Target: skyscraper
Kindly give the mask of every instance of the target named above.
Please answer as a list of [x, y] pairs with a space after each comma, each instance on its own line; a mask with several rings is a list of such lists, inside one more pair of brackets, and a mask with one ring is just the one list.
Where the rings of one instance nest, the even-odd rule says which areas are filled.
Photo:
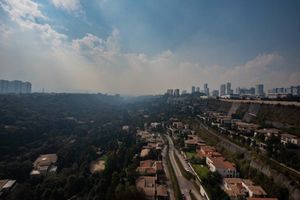
[[226, 94], [229, 95], [233, 93], [233, 91], [231, 89], [231, 83], [229, 82], [227, 82], [226, 87]]
[[236, 90], [236, 94], [240, 94], [239, 95], [243, 92], [241, 92], [243, 89], [239, 87], [237, 87]]
[[195, 86], [192, 86], [191, 92], [192, 94], [195, 93]]
[[264, 96], [264, 85], [262, 84], [256, 84], [255, 87], [255, 95], [260, 96]]
[[174, 92], [174, 96], [180, 96], [180, 90], [179, 89], [175, 89]]
[[166, 93], [167, 95], [172, 96], [173, 96], [173, 89], [168, 89]]
[[227, 94], [226, 93], [226, 85], [225, 84], [221, 84], [220, 89], [220, 96]]
[[204, 85], [204, 92], [208, 97], [209, 95], [209, 91], [208, 84], [206, 82]]

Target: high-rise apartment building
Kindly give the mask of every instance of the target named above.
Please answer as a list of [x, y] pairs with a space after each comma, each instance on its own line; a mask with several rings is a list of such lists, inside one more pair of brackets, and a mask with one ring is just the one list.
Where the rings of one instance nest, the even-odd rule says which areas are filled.
[[226, 87], [226, 94], [229, 95], [233, 93], [232, 89], [231, 88], [231, 83], [229, 82], [227, 82]]
[[174, 92], [174, 96], [180, 96], [180, 90], [179, 89], [175, 89]]
[[291, 92], [293, 96], [300, 96], [300, 86], [291, 86]]
[[32, 86], [30, 82], [24, 82], [17, 80], [12, 81], [4, 80], [0, 80], [0, 94], [15, 93], [13, 94], [27, 93], [31, 93], [31, 88]]
[[255, 87], [255, 95], [260, 96], [264, 96], [264, 85], [262, 84], [256, 84]]
[[168, 95], [173, 96], [173, 89], [168, 89], [166, 93]]
[[300, 86], [290, 86], [292, 87], [284, 88], [275, 88], [268, 90], [268, 98], [284, 98], [294, 96], [300, 96]]
[[209, 95], [209, 91], [208, 84], [206, 82], [204, 85], [204, 92], [208, 97]]
[[191, 92], [192, 94], [195, 93], [195, 86], [192, 86]]
[[254, 95], [255, 93], [255, 88], [251, 87], [252, 88], [245, 88], [237, 87], [236, 90], [236, 94], [244, 96], [242, 95]]
[[220, 96], [227, 94], [226, 93], [226, 85], [225, 84], [221, 84], [220, 89]]

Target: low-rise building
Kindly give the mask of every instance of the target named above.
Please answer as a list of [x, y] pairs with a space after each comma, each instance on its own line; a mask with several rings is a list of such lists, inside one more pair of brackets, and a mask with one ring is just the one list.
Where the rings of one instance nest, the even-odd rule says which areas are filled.
[[137, 189], [144, 192], [147, 200], [166, 200], [168, 199], [168, 195], [167, 186], [162, 184], [157, 184], [157, 178], [154, 176], [140, 176], [136, 181], [136, 185]]
[[140, 157], [143, 158], [147, 157], [149, 155], [150, 151], [150, 149], [142, 149], [140, 153]]
[[244, 199], [247, 197], [254, 198], [262, 198], [266, 196], [267, 194], [261, 186], [258, 186], [254, 185], [252, 181], [248, 179], [234, 178], [224, 178], [222, 187], [225, 193], [229, 196], [231, 200], [235, 200]]
[[261, 186], [249, 185], [244, 185], [244, 186], [248, 192], [249, 196], [252, 197], [262, 197], [267, 195], [267, 194]]
[[[231, 200], [236, 200], [243, 199], [247, 196], [246, 191], [243, 187], [243, 185], [242, 183], [243, 179], [237, 178], [224, 178], [223, 181], [223, 185], [222, 187], [225, 193], [229, 196]], [[245, 181], [249, 181], [251, 180], [245, 179], [243, 180]]]
[[205, 158], [209, 156], [214, 157], [222, 157], [222, 156], [219, 152], [218, 153], [214, 147], [205, 145], [206, 146], [201, 146], [201, 147], [197, 152], [197, 156], [201, 159]]
[[257, 124], [252, 123], [248, 123], [240, 121], [236, 121], [234, 124], [235, 127], [240, 131], [256, 131], [259, 127], [259, 125]]
[[209, 167], [210, 171], [214, 172], [218, 172], [219, 173], [224, 177], [238, 177], [239, 175], [235, 166], [235, 164], [228, 161], [226, 161], [224, 157], [215, 157], [207, 156], [206, 159], [206, 163]]
[[40, 155], [34, 162], [33, 165], [33, 169], [30, 174], [33, 176], [45, 175], [48, 173], [56, 173], [57, 169], [56, 163], [58, 158], [56, 154], [42, 154], [44, 155]]
[[146, 160], [144, 161], [140, 161], [140, 164], [136, 171], [140, 174], [138, 175], [148, 176], [157, 175], [155, 174], [162, 173], [163, 171], [163, 166], [161, 161], [150, 160]]
[[189, 148], [196, 149], [201, 146], [205, 145], [205, 142], [197, 136], [195, 135], [188, 135], [188, 139], [184, 141], [186, 149], [187, 148]]
[[279, 136], [279, 132], [280, 133], [279, 129], [273, 128], [267, 128], [263, 129], [260, 129], [255, 132], [254, 135], [260, 134], [264, 135], [265, 139], [266, 140], [267, 140], [272, 137], [275, 136]]
[[145, 131], [138, 131], [137, 134], [137, 136], [141, 141], [146, 142], [153, 142], [153, 139], [155, 143], [155, 139], [153, 138], [153, 134], [149, 133], [151, 132]]
[[219, 121], [222, 126], [227, 126], [227, 127], [231, 125], [232, 119], [230, 116], [225, 116], [219, 119], [221, 120]]
[[150, 200], [155, 200], [156, 186], [156, 177], [150, 176], [140, 176], [136, 181], [136, 185], [137, 189], [144, 192], [147, 199]]
[[126, 132], [129, 132], [130, 128], [131, 127], [127, 125], [123, 125], [125, 126], [122, 126], [122, 130]]
[[155, 129], [160, 128], [162, 127], [161, 123], [156, 122], [152, 122], [150, 125], [150, 127]]
[[300, 138], [294, 135], [285, 133], [283, 134], [281, 134], [281, 143], [285, 145], [290, 144], [291, 144], [295, 145], [300, 146]]
[[164, 185], [159, 184], [158, 186], [157, 184], [156, 191], [157, 200], [167, 200], [169, 199], [167, 187], [168, 186]]
[[0, 180], [0, 197], [12, 191], [13, 191], [16, 186], [16, 180], [2, 179], [4, 180]]
[[182, 122], [173, 122], [172, 125], [174, 128], [179, 129], [183, 129], [184, 126]]

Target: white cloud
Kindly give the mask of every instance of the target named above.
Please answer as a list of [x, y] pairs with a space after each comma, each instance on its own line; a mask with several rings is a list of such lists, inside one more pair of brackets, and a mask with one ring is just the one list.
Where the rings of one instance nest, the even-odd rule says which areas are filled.
[[[271, 78], [267, 78], [270, 73], [276, 71], [278, 71], [278, 69], [273, 69], [279, 65], [282, 65], [284, 61], [282, 56], [276, 53], [268, 53], [270, 54], [265, 54], [259, 55], [255, 58], [251, 60], [246, 62], [245, 64], [232, 67], [230, 70], [225, 70], [223, 74], [223, 81], [230, 80], [232, 80], [235, 85], [240, 84], [242, 83], [246, 85], [253, 85], [257, 83], [262, 83], [267, 82]], [[280, 68], [279, 69], [279, 71], [283, 71]]]
[[36, 31], [39, 33], [41, 38], [45, 41], [51, 41], [51, 43], [54, 47], [61, 44], [63, 40], [67, 38], [67, 36], [63, 34], [59, 33], [55, 30], [47, 23], [38, 21], [43, 20], [47, 20], [47, 16], [44, 15], [40, 9], [41, 5], [31, 0], [5, 0], [2, 2], [0, 2], [0, 6], [4, 9], [3, 10], [9, 14], [11, 20], [17, 23], [21, 28], [25, 30], [27, 29]]
[[76, 11], [81, 11], [82, 9], [80, 2], [80, 0], [51, 0], [51, 1], [56, 8], [59, 8], [64, 10], [73, 12]]
[[[121, 51], [120, 38], [120, 33], [118, 29], [113, 29], [111, 34], [104, 39], [90, 33], [80, 38], [69, 41], [67, 36], [56, 31], [52, 26], [47, 23], [47, 17], [42, 13], [40, 5], [31, 0], [2, 0], [1, 7], [21, 29], [13, 30], [5, 25], [0, 23], [0, 33], [6, 33], [0, 35], [0, 40], [6, 40], [4, 35], [9, 35], [6, 45], [0, 45], [0, 69], [2, 78], [13, 79], [20, 79], [32, 81], [35, 88], [46, 88], [46, 91], [67, 91], [74, 90], [78, 91], [113, 92], [128, 94], [162, 93], [168, 88], [190, 89], [193, 84], [199, 86], [207, 82], [211, 88], [218, 88], [221, 83], [231, 81], [234, 87], [241, 86], [251, 86], [258, 81], [266, 84], [267, 87], [280, 86], [287, 86], [293, 84], [299, 84], [299, 71], [295, 72], [278, 66], [286, 64], [283, 57], [276, 53], [268, 53], [260, 55], [240, 65], [226, 68], [219, 65], [206, 66], [199, 63], [183, 62], [178, 55], [170, 50], [163, 51], [154, 56], [150, 56], [142, 53], [125, 53]], [[26, 33], [33, 32], [33, 36], [25, 34], [20, 34], [20, 32]], [[42, 43], [34, 39], [41, 38]]]
[[88, 33], [82, 38], [72, 40], [72, 41], [71, 45], [74, 50], [80, 54], [87, 56], [91, 60], [97, 60], [98, 63], [100, 58], [101, 59], [105, 59], [107, 61], [112, 59], [116, 59], [112, 56], [120, 53], [119, 37], [119, 30], [117, 29], [113, 29], [112, 33], [105, 39], [100, 38], [92, 34]]
[[47, 17], [41, 13], [43, 12], [40, 11], [40, 5], [37, 3], [33, 1], [29, 0], [3, 0], [3, 2], [0, 2], [1, 7], [8, 13], [12, 20], [20, 24], [21, 24], [25, 21], [35, 21], [36, 18], [46, 19]]
[[0, 33], [1, 37], [0, 40], [2, 39], [3, 40], [7, 39], [12, 33], [12, 32], [11, 28], [4, 24], [0, 22]]
[[92, 54], [99, 52], [103, 52], [105, 48], [105, 41], [102, 39], [92, 34], [88, 33], [82, 38], [73, 40], [72, 42], [72, 46], [75, 50], [79, 52], [82, 51], [86, 51], [94, 53]]

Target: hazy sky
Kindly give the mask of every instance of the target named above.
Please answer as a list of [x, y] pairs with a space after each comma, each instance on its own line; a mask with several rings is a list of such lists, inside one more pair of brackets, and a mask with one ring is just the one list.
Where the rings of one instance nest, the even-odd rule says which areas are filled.
[[162, 93], [168, 88], [190, 89], [192, 85], [199, 86], [203, 89], [203, 84], [207, 82], [211, 90], [218, 88], [221, 83], [231, 81], [234, 88], [238, 86], [251, 86], [257, 83], [264, 83], [266, 88], [296, 85], [300, 85], [300, 1], [294, 0], [250, 0], [246, 1], [236, 0], [186, 0], [51, 0], [0, 0], [0, 79], [18, 79], [32, 82], [34, 91], [41, 91], [44, 87], [46, 91], [93, 92], [100, 92], [130, 94], [153, 94]]

